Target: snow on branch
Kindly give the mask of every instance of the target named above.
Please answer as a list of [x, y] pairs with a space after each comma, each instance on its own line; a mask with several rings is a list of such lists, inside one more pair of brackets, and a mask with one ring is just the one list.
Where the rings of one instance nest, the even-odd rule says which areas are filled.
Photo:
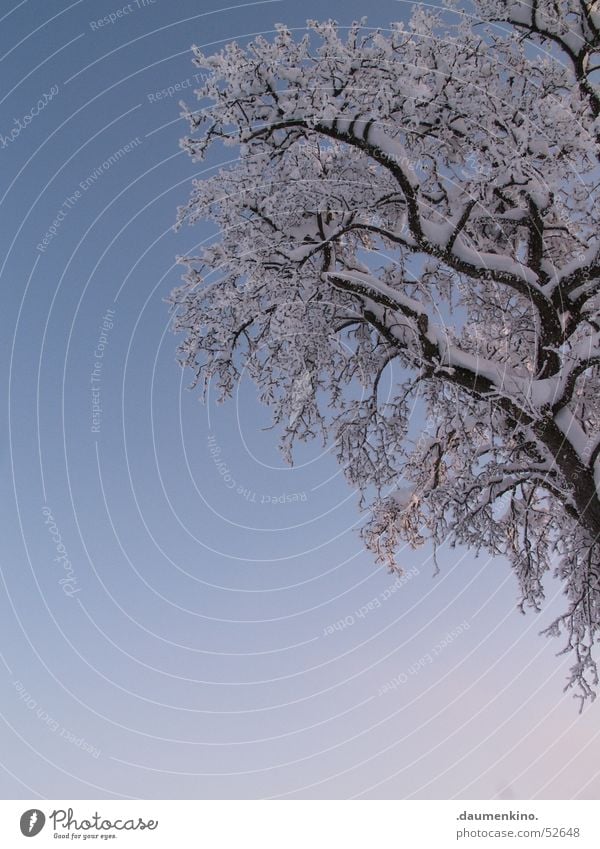
[[[458, 14], [450, 25], [440, 11], [417, 6], [409, 22], [377, 31], [362, 21], [342, 32], [333, 21], [312, 22], [298, 39], [282, 24], [270, 40], [259, 35], [247, 44], [230, 43], [209, 57], [195, 47], [193, 62], [207, 73], [195, 108], [181, 105], [191, 130], [181, 146], [195, 158], [224, 155], [227, 164], [194, 183], [189, 202], [179, 210], [179, 225], [209, 219], [217, 233], [196, 257], [188, 257], [185, 283], [173, 293], [174, 330], [186, 333], [179, 357], [203, 387], [215, 381], [223, 398], [231, 395], [244, 367], [273, 414], [288, 461], [298, 441], [319, 437], [333, 443], [349, 481], [360, 489], [368, 518], [362, 538], [378, 559], [395, 569], [401, 543], [459, 543], [509, 558], [519, 583], [522, 608], [542, 608], [545, 576], [552, 571], [565, 587], [567, 610], [547, 631], [564, 634], [575, 659], [570, 682], [584, 698], [592, 697], [597, 677], [593, 651], [600, 635], [600, 426], [599, 101], [595, 82], [600, 22], [596, 4], [571, 0], [474, 0], [479, 19]], [[424, 432], [415, 440], [410, 419], [416, 398], [425, 412]], [[388, 368], [395, 390], [385, 399], [377, 389]]]

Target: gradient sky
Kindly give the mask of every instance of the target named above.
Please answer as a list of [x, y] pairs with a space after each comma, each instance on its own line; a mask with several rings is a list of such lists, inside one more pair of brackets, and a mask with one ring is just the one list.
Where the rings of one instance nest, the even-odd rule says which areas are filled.
[[[189, 253], [213, 231], [199, 226], [172, 232], [177, 207], [186, 202], [192, 177], [219, 162], [217, 153], [200, 168], [177, 147], [187, 127], [179, 116], [179, 97], [193, 101], [190, 45], [217, 49], [226, 41], [270, 32], [277, 21], [302, 30], [307, 18], [335, 17], [343, 26], [364, 15], [373, 26], [408, 17], [409, 3], [349, 0], [278, 0], [220, 7], [202, 0], [150, 0], [121, 4], [112, 0], [4, 0], [0, 6], [0, 177], [2, 406], [0, 649], [0, 796], [4, 798], [490, 798], [595, 798], [600, 793], [598, 707], [592, 704], [579, 716], [577, 702], [562, 691], [570, 658], [556, 656], [563, 644], [538, 635], [564, 604], [558, 587], [549, 582], [547, 609], [523, 617], [516, 609], [517, 587], [506, 562], [451, 548], [440, 552], [437, 577], [428, 548], [400, 553], [407, 574], [401, 586], [361, 548], [358, 502], [328, 450], [316, 443], [300, 452], [294, 469], [284, 466], [267, 414], [247, 382], [227, 405], [202, 404], [178, 365], [166, 297], [181, 279], [175, 256]], [[233, 490], [220, 477], [210, 445], [228, 468]], [[158, 100], [156, 92], [181, 82], [186, 89]], [[93, 431], [92, 386], [102, 413]], [[128, 12], [102, 27], [97, 20], [127, 7]], [[24, 122], [45, 93], [45, 107]], [[110, 164], [110, 156], [132, 142], [130, 149]], [[53, 238], [42, 241], [58, 217]]]

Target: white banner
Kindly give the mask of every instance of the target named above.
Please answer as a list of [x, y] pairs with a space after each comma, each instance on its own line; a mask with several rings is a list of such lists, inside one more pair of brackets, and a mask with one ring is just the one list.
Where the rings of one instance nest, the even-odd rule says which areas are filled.
[[594, 801], [306, 801], [112, 801], [94, 800], [72, 801], [0, 801], [0, 847], [66, 845], [67, 841], [90, 845], [165, 847], [172, 849], [207, 847], [211, 849], [245, 849], [250, 846], [265, 849], [389, 849], [401, 847], [436, 849], [453, 846], [476, 847], [489, 846], [518, 848], [536, 845], [556, 848], [597, 849], [600, 845], [600, 819], [598, 803]]

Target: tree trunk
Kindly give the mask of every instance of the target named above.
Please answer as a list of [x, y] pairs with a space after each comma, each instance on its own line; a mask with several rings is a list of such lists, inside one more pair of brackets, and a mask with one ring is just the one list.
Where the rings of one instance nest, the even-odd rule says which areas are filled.
[[546, 446], [553, 456], [557, 466], [567, 482], [572, 493], [574, 508], [565, 503], [565, 507], [572, 515], [575, 511], [577, 520], [586, 530], [590, 536], [590, 545], [594, 544], [600, 540], [600, 501], [596, 487], [593, 470], [584, 464], [566, 437], [553, 420], [545, 420], [538, 424], [534, 424], [533, 429], [540, 440]]

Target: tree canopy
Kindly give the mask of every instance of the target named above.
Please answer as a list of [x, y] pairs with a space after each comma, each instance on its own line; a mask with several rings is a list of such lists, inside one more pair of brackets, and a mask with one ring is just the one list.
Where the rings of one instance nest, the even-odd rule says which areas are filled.
[[[299, 37], [280, 24], [270, 39], [260, 36], [244, 46], [232, 42], [210, 57], [194, 47], [194, 63], [207, 73], [196, 108], [184, 107], [191, 131], [181, 144], [197, 160], [216, 146], [232, 147], [235, 158], [216, 173], [196, 181], [179, 222], [213, 221], [219, 233], [187, 265], [184, 285], [174, 292], [175, 329], [186, 334], [179, 353], [203, 387], [215, 381], [223, 398], [228, 397], [245, 369], [280, 427], [282, 448], [290, 460], [295, 442], [320, 435], [334, 446], [349, 481], [363, 492], [363, 540], [379, 559], [395, 569], [399, 543], [454, 542], [508, 557], [519, 582], [522, 609], [542, 607], [545, 573], [552, 572], [564, 583], [565, 612], [546, 629], [550, 635], [562, 635], [574, 658], [569, 681], [583, 699], [593, 696], [598, 679], [593, 649], [600, 628], [600, 384], [599, 92], [594, 80], [600, 45], [598, 4], [579, 0], [478, 0], [474, 16], [456, 9], [415, 8], [409, 22], [372, 30], [364, 20], [344, 29], [333, 21], [311, 22]], [[415, 399], [423, 406], [427, 424], [418, 439], [409, 430]], [[393, 390], [381, 393], [383, 375]]]

